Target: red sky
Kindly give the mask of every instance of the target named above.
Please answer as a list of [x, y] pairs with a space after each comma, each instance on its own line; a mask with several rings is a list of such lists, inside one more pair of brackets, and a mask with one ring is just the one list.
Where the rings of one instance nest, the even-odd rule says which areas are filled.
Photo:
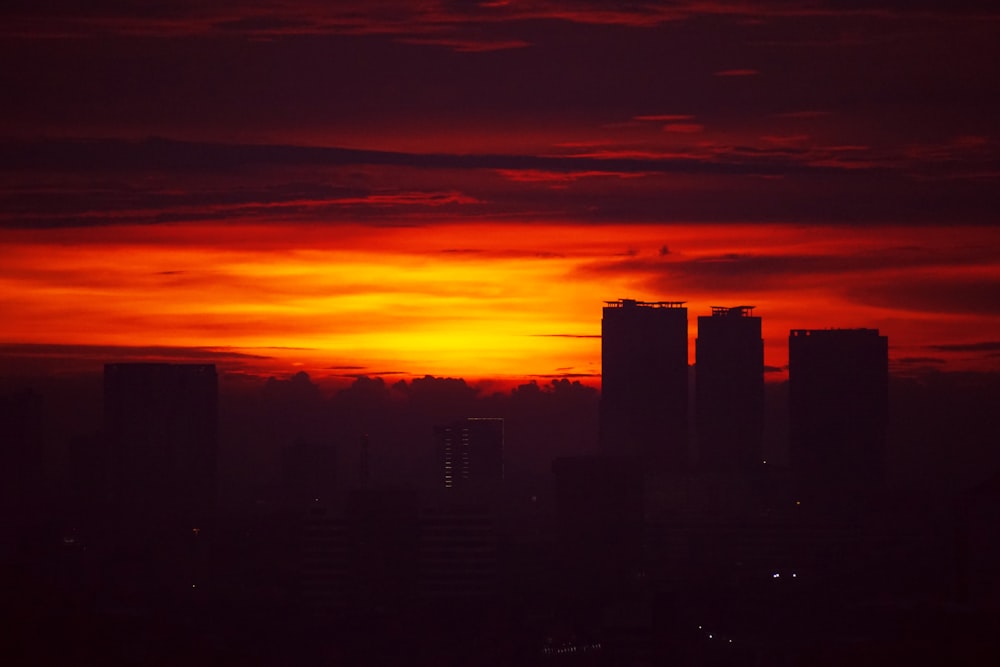
[[0, 108], [0, 353], [6, 373], [39, 367], [77, 369], [123, 358], [215, 359], [229, 368], [279, 375], [305, 369], [315, 376], [431, 373], [472, 379], [599, 375], [601, 301], [624, 297], [688, 301], [691, 334], [712, 305], [755, 304], [764, 321], [767, 365], [784, 366], [788, 328], [872, 326], [889, 335], [894, 368], [1000, 369], [999, 89], [1000, 13], [977, 2], [696, 2], [625, 3], [583, 2], [320, 2], [202, 3], [173, 0], [142, 11], [117, 2], [6, 3], [0, 14], [0, 81], [7, 101]]

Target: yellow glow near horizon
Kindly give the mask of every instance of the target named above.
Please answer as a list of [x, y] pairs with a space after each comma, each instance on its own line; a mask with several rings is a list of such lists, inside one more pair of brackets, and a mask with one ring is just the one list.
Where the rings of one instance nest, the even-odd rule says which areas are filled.
[[[986, 229], [965, 229], [961, 248], [949, 230], [886, 227], [864, 232], [850, 228], [777, 225], [537, 225], [454, 224], [417, 227], [198, 225], [191, 224], [42, 231], [0, 231], [0, 300], [5, 316], [0, 324], [0, 343], [226, 348], [269, 357], [251, 362], [261, 372], [281, 373], [304, 367], [317, 374], [355, 366], [362, 372], [426, 373], [474, 378], [600, 373], [600, 321], [602, 302], [623, 297], [688, 301], [691, 338], [696, 335], [696, 320], [713, 305], [754, 304], [763, 318], [768, 364], [783, 365], [789, 327], [880, 326], [900, 348], [974, 339], [968, 325], [996, 326], [996, 316], [973, 312], [924, 312], [910, 303], [894, 303], [892, 287], [898, 281], [998, 280], [1000, 273], [988, 250], [997, 248], [997, 233]], [[984, 249], [970, 260], [967, 246], [974, 241]]]

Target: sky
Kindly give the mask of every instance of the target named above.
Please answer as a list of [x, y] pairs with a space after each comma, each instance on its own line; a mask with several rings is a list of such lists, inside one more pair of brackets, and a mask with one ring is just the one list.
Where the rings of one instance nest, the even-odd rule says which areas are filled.
[[444, 376], [517, 381], [566, 377], [599, 383], [602, 302], [622, 298], [687, 301], [693, 361], [698, 318], [715, 306], [754, 305], [763, 320], [768, 377], [782, 379], [790, 328], [875, 327], [889, 337], [893, 370], [1000, 370], [1000, 66], [1000, 12], [983, 2], [913, 0], [596, 2], [583, 0], [451, 2], [383, 0], [222, 2], [14, 2], [0, 13], [0, 373], [75, 372], [127, 360], [215, 361], [229, 372], [285, 377], [303, 369], [316, 378]]

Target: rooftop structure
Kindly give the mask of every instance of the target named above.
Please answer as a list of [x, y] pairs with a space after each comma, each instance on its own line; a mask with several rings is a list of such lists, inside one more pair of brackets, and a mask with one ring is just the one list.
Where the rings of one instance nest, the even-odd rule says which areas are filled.
[[707, 468], [748, 470], [760, 465], [762, 444], [764, 399], [763, 368], [763, 346], [761, 318], [752, 315], [754, 306], [712, 307], [712, 315], [698, 317], [698, 336], [696, 342], [696, 409], [699, 464]]
[[602, 321], [601, 449], [608, 454], [640, 457], [647, 465], [668, 472], [680, 472], [686, 469], [688, 457], [688, 352], [687, 310], [683, 301], [638, 301], [631, 298], [605, 302]]

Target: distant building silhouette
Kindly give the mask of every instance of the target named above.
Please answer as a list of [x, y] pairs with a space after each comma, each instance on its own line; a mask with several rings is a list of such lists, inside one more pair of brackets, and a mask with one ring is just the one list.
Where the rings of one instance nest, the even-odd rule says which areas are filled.
[[111, 515], [115, 562], [112, 568], [120, 578], [121, 594], [140, 598], [139, 602], [174, 601], [198, 588], [204, 569], [209, 528], [213, 520], [217, 490], [217, 377], [215, 365], [189, 365], [154, 363], [106, 364], [104, 373], [105, 429], [111, 460]]
[[502, 482], [504, 471], [504, 420], [500, 418], [467, 418], [434, 428], [438, 439], [438, 456], [441, 485], [447, 489], [483, 490], [494, 489]]
[[603, 310], [602, 329], [602, 386], [600, 416], [600, 438], [602, 450], [609, 454], [642, 457], [647, 464], [669, 472], [680, 472], [686, 469], [688, 461], [688, 350], [687, 311], [682, 302], [645, 302], [628, 299], [607, 302]]
[[314, 443], [298, 439], [290, 445], [283, 448], [281, 452], [281, 471], [282, 497], [286, 504], [296, 506], [309, 505], [319, 502], [327, 503], [331, 501], [336, 491], [337, 469], [337, 450], [333, 446]]
[[499, 568], [497, 524], [494, 511], [484, 503], [444, 503], [423, 507], [420, 516], [419, 587], [421, 596], [425, 602], [454, 606], [469, 603], [482, 604], [499, 596], [498, 584]]
[[643, 469], [639, 460], [632, 457], [601, 456], [557, 457], [552, 465], [555, 512], [555, 531], [557, 555], [561, 577], [570, 594], [592, 593], [600, 589], [613, 590], [632, 578], [642, 564], [644, 505]]
[[0, 520], [5, 526], [22, 523], [38, 510], [43, 493], [44, 470], [43, 451], [43, 426], [45, 422], [42, 397], [28, 388], [19, 392], [0, 396], [0, 471]]
[[790, 459], [801, 488], [801, 501], [821, 509], [838, 510], [860, 509], [874, 497], [884, 478], [887, 421], [888, 417], [888, 340], [875, 329], [833, 329], [829, 330], [792, 330], [789, 339]]
[[396, 610], [415, 599], [417, 594], [419, 543], [418, 499], [415, 492], [405, 489], [369, 489], [351, 491], [342, 512], [318, 505], [306, 511], [300, 539], [301, 558], [298, 568], [298, 589], [304, 609], [318, 614], [340, 613], [348, 609], [366, 613], [375, 610]]
[[700, 466], [711, 469], [749, 469], [761, 466], [764, 401], [763, 366], [763, 341], [761, 335], [761, 318], [753, 315], [753, 306], [713, 307], [711, 316], [698, 317], [698, 336], [696, 340], [696, 427]]
[[42, 396], [31, 390], [24, 390], [19, 392], [0, 396], [0, 530], [0, 554], [6, 557], [19, 549], [18, 543], [22, 541], [21, 532], [40, 520], [44, 494], [43, 429], [45, 413]]

